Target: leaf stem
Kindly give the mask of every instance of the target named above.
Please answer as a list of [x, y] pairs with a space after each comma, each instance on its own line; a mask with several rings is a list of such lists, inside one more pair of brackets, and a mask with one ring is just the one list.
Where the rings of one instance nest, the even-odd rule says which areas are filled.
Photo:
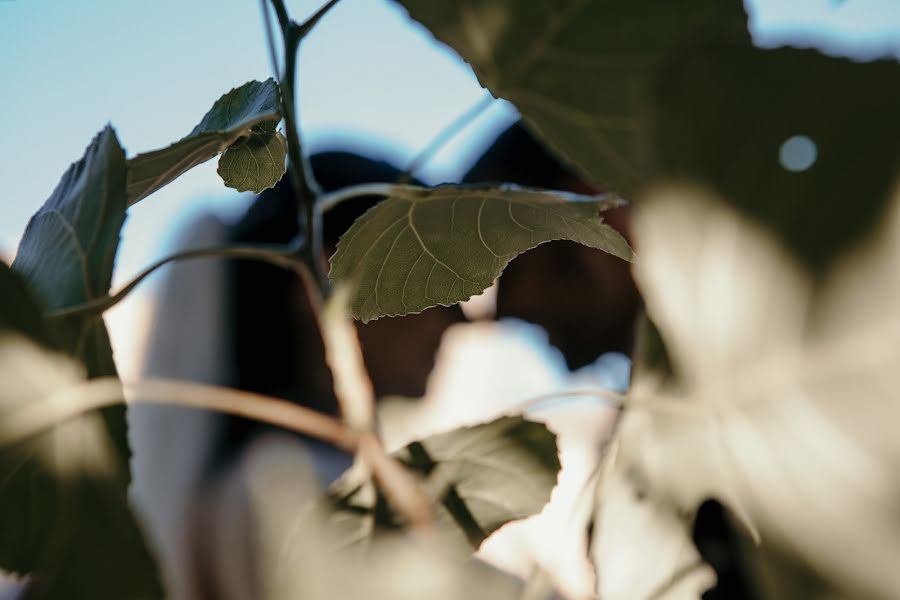
[[397, 184], [409, 183], [416, 172], [434, 156], [442, 147], [491, 106], [497, 99], [489, 93], [458, 116], [439, 132], [410, 162], [401, 176], [397, 180]]
[[345, 187], [330, 193], [325, 194], [319, 199], [318, 204], [320, 211], [323, 213], [327, 212], [346, 200], [358, 197], [377, 195], [386, 197], [390, 195], [393, 189], [397, 184], [379, 183], [365, 183]]
[[171, 262], [208, 257], [216, 257], [259, 260], [296, 271], [301, 271], [306, 267], [296, 257], [296, 248], [292, 246], [216, 246], [208, 248], [188, 250], [172, 254], [157, 261], [143, 270], [114, 294], [96, 298], [87, 302], [47, 313], [46, 318], [55, 319], [87, 314], [100, 313], [114, 306], [122, 300], [147, 277], [161, 267]]

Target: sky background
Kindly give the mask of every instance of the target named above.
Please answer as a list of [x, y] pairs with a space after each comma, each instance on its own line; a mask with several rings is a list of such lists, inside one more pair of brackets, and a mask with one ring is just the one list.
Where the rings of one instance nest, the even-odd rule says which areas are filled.
[[[109, 121], [129, 155], [161, 147], [186, 135], [221, 94], [246, 80], [268, 78], [271, 69], [256, 0], [0, 0], [0, 176], [3, 182], [0, 203], [0, 254], [12, 255], [28, 219], [46, 199], [69, 164], [81, 156], [90, 139]], [[302, 129], [312, 150], [334, 147], [378, 148], [389, 158], [403, 165], [448, 123], [486, 94], [467, 66], [388, 0], [342, 0], [303, 46], [300, 67], [300, 112]], [[760, 44], [773, 45], [799, 33], [815, 44], [827, 43], [833, 53], [863, 55], [900, 53], [900, 0], [754, 0], [748, 3], [753, 33]], [[226, 217], [239, 215], [251, 198], [224, 188], [215, 172], [215, 160], [195, 169], [131, 210], [118, 259], [116, 282], [123, 282], [149, 262], [167, 253], [188, 219], [210, 209]], [[455, 180], [495, 133], [516, 117], [513, 108], [500, 100], [437, 155], [421, 174], [428, 183]], [[318, 1], [294, 0], [287, 3], [296, 20], [318, 7]]]

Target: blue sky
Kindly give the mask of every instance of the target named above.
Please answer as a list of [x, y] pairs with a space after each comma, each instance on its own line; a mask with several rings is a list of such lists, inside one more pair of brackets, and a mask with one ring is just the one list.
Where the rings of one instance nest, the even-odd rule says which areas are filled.
[[[221, 93], [248, 80], [269, 77], [270, 71], [257, 0], [0, 0], [0, 166], [3, 188], [0, 212], [0, 252], [12, 254], [28, 218], [51, 192], [61, 174], [105, 123], [111, 122], [129, 154], [161, 147], [185, 135]], [[466, 66], [387, 0], [342, 0], [303, 46], [300, 70], [300, 107], [302, 129], [313, 150], [349, 143], [382, 146], [397, 162], [404, 163], [448, 123], [485, 94]], [[816, 44], [826, 43], [833, 53], [863, 56], [891, 52], [900, 56], [900, 0], [755, 0], [749, 3], [753, 33], [761, 45], [775, 45], [799, 33]], [[215, 162], [211, 160], [132, 209], [119, 256], [116, 280], [120, 283], [149, 262], [169, 251], [174, 237], [190, 216], [211, 209], [225, 216], [239, 214], [250, 198], [223, 188], [215, 173]], [[422, 174], [429, 183], [455, 179], [488, 137], [514, 118], [514, 111], [502, 101], [498, 103], [441, 152]], [[318, 1], [296, 0], [287, 4], [297, 19], [317, 8]]]

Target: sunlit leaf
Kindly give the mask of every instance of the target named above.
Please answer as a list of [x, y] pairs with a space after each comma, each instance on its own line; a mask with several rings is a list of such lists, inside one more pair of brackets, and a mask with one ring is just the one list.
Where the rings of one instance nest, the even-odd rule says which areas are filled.
[[[255, 136], [255, 140], [237, 154], [247, 160], [246, 150], [254, 150], [249, 156], [259, 158], [259, 153], [268, 149], [273, 151], [273, 168], [277, 166], [276, 147], [271, 140], [278, 137], [274, 126], [280, 119], [280, 92], [277, 84], [272, 78], [262, 82], [252, 81], [230, 91], [217, 100], [198, 125], [185, 137], [166, 148], [138, 155], [128, 160], [128, 184], [127, 191], [128, 205], [134, 204], [172, 181], [192, 168], [207, 161], [237, 143], [243, 143], [242, 138]], [[239, 181], [245, 175], [249, 179], [252, 173], [259, 183], [267, 183], [274, 175], [274, 171], [260, 164], [259, 174], [251, 167], [239, 172], [233, 167], [226, 168], [229, 178], [240, 172]]]
[[426, 26], [437, 38], [458, 52], [473, 68], [481, 83], [496, 96], [511, 101], [534, 130], [592, 180], [630, 196], [643, 178], [647, 155], [648, 106], [658, 65], [671, 53], [711, 37], [728, 37], [749, 43], [745, 16], [740, 0], [690, 0], [682, 3], [665, 0], [633, 0], [625, 3], [608, 0], [567, 0], [547, 3], [528, 0], [398, 0], [414, 18]]
[[[458, 547], [474, 551], [492, 533], [506, 523], [538, 513], [549, 500], [560, 467], [557, 455], [556, 438], [544, 425], [517, 417], [504, 417], [491, 422], [435, 435], [408, 445], [394, 454], [418, 479], [431, 502], [436, 525], [442, 534]], [[354, 542], [367, 538], [378, 528], [393, 528], [399, 523], [382, 498], [377, 498], [370, 482], [352, 470], [333, 489], [338, 508], [337, 518], [347, 540]]]
[[845, 257], [818, 286], [767, 230], [726, 207], [719, 198], [694, 188], [669, 185], [647, 196], [635, 224], [642, 255], [635, 272], [650, 314], [659, 327], [672, 359], [676, 382], [660, 386], [651, 379], [636, 378], [619, 436], [621, 469], [669, 514], [692, 515], [701, 501], [712, 496], [727, 505], [741, 526], [761, 540], [748, 561], [769, 566], [757, 576], [764, 589], [796, 589], [796, 585], [775, 585], [780, 563], [788, 560], [794, 577], [797, 565], [806, 565], [804, 587], [849, 597], [890, 597], [900, 584], [900, 576], [892, 566], [900, 554], [900, 477], [900, 449], [893, 425], [900, 416], [896, 365], [900, 359], [900, 278], [900, 204], [896, 195], [887, 219], [868, 244]]
[[0, 333], [0, 445], [0, 568], [29, 576], [26, 597], [40, 599], [111, 600], [125, 598], [163, 598], [163, 593], [154, 563], [126, 499], [125, 468], [107, 432], [106, 424], [100, 414], [89, 414], [60, 423], [45, 431], [18, 430], [32, 420], [22, 418], [25, 413], [55, 413], [54, 404], [70, 403], [72, 387], [84, 382], [84, 368], [64, 355], [50, 353], [19, 336]]
[[351, 314], [364, 322], [383, 316], [394, 316], [415, 313], [436, 305], [448, 306], [479, 294], [492, 285], [503, 269], [515, 256], [547, 241], [563, 239], [573, 240], [629, 260], [633, 254], [628, 245], [616, 231], [604, 223], [600, 213], [616, 204], [617, 200], [511, 187], [492, 188], [461, 186], [442, 186], [428, 189], [411, 186], [393, 186], [390, 196], [359, 218], [341, 239], [332, 260], [331, 279], [355, 285], [350, 305]]

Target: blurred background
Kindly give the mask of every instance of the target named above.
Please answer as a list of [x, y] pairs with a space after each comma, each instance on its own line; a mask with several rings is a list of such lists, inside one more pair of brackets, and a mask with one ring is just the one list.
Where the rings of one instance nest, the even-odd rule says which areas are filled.
[[[28, 219], [50, 194], [62, 173], [106, 122], [112, 123], [129, 155], [162, 147], [188, 133], [221, 94], [245, 81], [269, 77], [271, 71], [258, 3], [252, 0], [132, 1], [0, 0], [0, 133], [0, 161], [4, 193], [0, 222], [0, 256], [11, 260]], [[299, 64], [299, 114], [307, 151], [347, 150], [389, 161], [401, 169], [452, 121], [488, 95], [465, 64], [406, 16], [401, 8], [387, 0], [342, 0], [304, 43]], [[385, 435], [397, 445], [416, 435], [492, 417], [532, 397], [568, 389], [599, 388], [622, 391], [627, 385], [629, 366], [624, 354], [608, 353], [572, 372], [539, 326], [520, 322], [454, 324], [444, 337], [427, 390], [427, 401], [412, 411], [407, 404], [386, 404]], [[533, 413], [560, 433], [564, 472], [553, 502], [537, 524], [511, 526], [484, 545], [483, 556], [525, 577], [537, 563], [552, 571], [564, 589], [576, 597], [590, 592], [585, 561], [546, 541], [561, 538], [610, 415], [601, 400], [547, 403]], [[900, 57], [900, 3], [895, 0], [747, 0], [756, 44], [813, 46], [830, 54], [861, 58], [891, 54]], [[174, 251], [201, 216], [213, 215], [226, 224], [239, 220], [254, 198], [223, 187], [211, 160], [129, 210], [112, 287], [116, 289], [150, 263]], [[124, 379], [136, 379], [145, 369], [147, 347], [168, 269], [162, 269], [106, 315], [118, 366]], [[460, 181], [500, 132], [518, 120], [514, 107], [499, 99], [455, 136], [415, 175], [426, 184]], [[317, 2], [294, 0], [287, 5], [296, 21], [318, 8]]]

